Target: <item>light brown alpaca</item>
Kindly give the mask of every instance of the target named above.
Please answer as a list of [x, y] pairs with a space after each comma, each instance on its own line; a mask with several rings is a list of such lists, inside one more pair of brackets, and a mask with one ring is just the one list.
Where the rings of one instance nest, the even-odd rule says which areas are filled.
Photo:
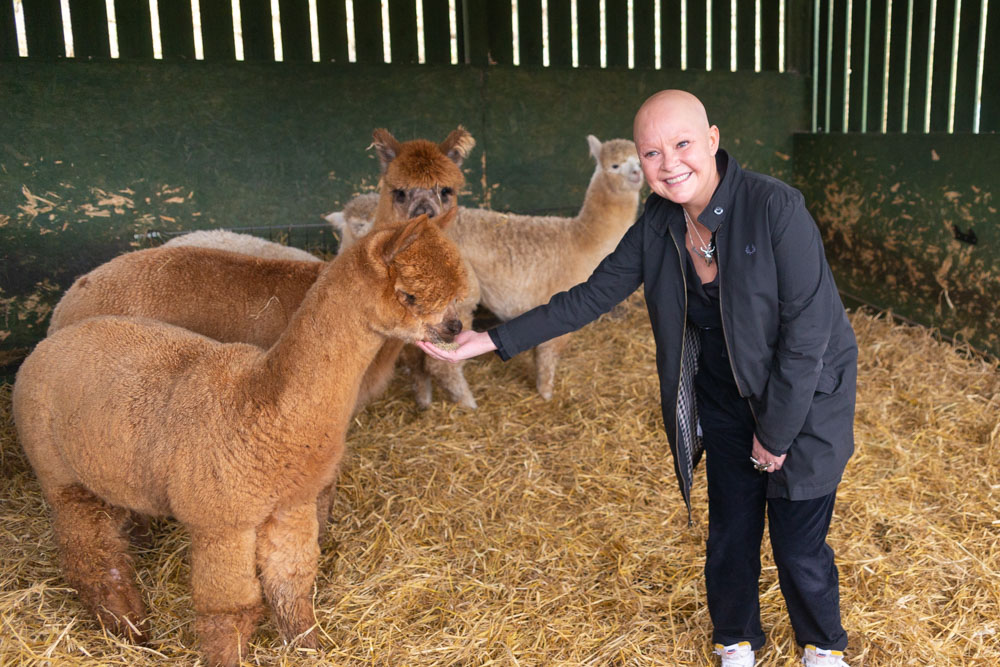
[[[617, 139], [602, 143], [590, 134], [587, 138], [596, 167], [579, 213], [575, 217], [533, 216], [502, 213], [481, 209], [460, 209], [459, 218], [448, 230], [479, 283], [480, 303], [503, 320], [510, 319], [548, 301], [553, 295], [587, 279], [602, 259], [612, 251], [636, 218], [643, 178], [634, 144], [631, 140]], [[557, 359], [568, 338], [563, 336], [539, 345], [535, 350], [536, 384], [541, 397], [550, 399], [553, 392]]]
[[190, 530], [192, 586], [196, 631], [209, 664], [237, 666], [261, 614], [262, 594], [269, 604], [284, 640], [316, 647], [311, 595], [318, 563], [316, 496], [334, 480], [362, 377], [387, 338], [449, 340], [461, 329], [452, 304], [465, 296], [466, 276], [457, 248], [425, 216], [376, 232], [324, 268], [278, 341], [268, 351], [248, 344], [224, 344], [180, 328], [147, 319], [99, 316], [60, 330], [39, 344], [19, 370], [13, 393], [13, 412], [19, 436], [53, 512], [53, 525], [66, 577], [89, 609], [109, 628], [142, 641], [145, 634], [145, 611], [122, 529], [130, 512], [173, 516]]
[[[400, 143], [387, 129], [376, 129], [373, 134], [373, 145], [379, 158], [382, 172], [379, 187], [379, 200], [374, 214], [373, 228], [423, 213], [434, 216], [456, 208], [457, 195], [465, 183], [460, 167], [476, 143], [470, 134], [460, 126], [439, 144], [420, 139]], [[416, 346], [402, 350], [401, 363], [411, 374], [417, 405], [423, 408], [429, 407], [432, 398], [431, 377], [435, 378], [453, 401], [472, 410], [478, 405], [463, 373], [462, 365], [439, 361], [426, 356]], [[464, 327], [470, 328], [474, 311], [479, 299], [479, 290], [473, 274], [469, 272], [469, 297], [457, 307]]]

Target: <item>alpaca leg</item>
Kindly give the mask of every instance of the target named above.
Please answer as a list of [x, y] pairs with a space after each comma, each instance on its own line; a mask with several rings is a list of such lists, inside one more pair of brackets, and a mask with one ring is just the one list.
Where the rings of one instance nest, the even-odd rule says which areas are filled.
[[130, 514], [127, 510], [109, 505], [81, 486], [74, 484], [46, 494], [54, 512], [53, 527], [59, 547], [63, 569], [71, 586], [77, 590], [84, 604], [106, 628], [137, 643], [145, 642], [146, 622], [146, 609], [136, 585], [132, 559], [128, 552], [128, 539], [124, 533], [130, 522]]
[[560, 353], [568, 341], [568, 334], [553, 339], [537, 346], [534, 351], [534, 356], [536, 368], [536, 385], [539, 393], [543, 399], [550, 400], [553, 394], [556, 365]]
[[435, 378], [448, 394], [450, 399], [461, 406], [470, 409], [477, 409], [477, 402], [465, 377], [462, 368], [465, 362], [455, 363], [440, 361], [424, 355], [424, 362], [427, 372], [431, 377]]
[[288, 509], [277, 509], [258, 530], [257, 549], [257, 562], [264, 593], [272, 609], [282, 637], [286, 641], [297, 639], [299, 646], [314, 648], [318, 645], [316, 632], [312, 631], [315, 622], [311, 597], [317, 571], [319, 554], [315, 505], [308, 503]]
[[421, 410], [429, 408], [432, 402], [432, 393], [431, 376], [425, 367], [425, 355], [415, 346], [407, 345], [400, 354], [399, 362], [410, 376], [416, 403]]
[[208, 664], [213, 666], [236, 667], [246, 651], [249, 639], [259, 620], [261, 613], [261, 588], [255, 570], [255, 530], [228, 531], [219, 526], [191, 532], [191, 547], [192, 595], [196, 614], [195, 628]]

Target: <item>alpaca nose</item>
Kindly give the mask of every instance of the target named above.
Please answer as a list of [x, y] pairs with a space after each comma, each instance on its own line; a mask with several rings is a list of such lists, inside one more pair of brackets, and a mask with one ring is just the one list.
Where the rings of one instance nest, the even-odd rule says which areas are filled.
[[430, 218], [435, 217], [439, 212], [432, 202], [425, 200], [419, 202], [410, 210], [409, 217], [414, 218], [425, 214]]
[[463, 326], [461, 320], [455, 319], [451, 319], [444, 322], [445, 330], [452, 336], [456, 335], [462, 331]]

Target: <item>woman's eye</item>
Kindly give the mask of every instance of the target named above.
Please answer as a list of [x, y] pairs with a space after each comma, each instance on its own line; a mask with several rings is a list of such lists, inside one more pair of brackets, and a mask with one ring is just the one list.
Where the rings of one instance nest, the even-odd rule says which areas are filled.
[[685, 141], [678, 142], [677, 146], [678, 148], [682, 148], [686, 147], [689, 143], [689, 142], [685, 140]]

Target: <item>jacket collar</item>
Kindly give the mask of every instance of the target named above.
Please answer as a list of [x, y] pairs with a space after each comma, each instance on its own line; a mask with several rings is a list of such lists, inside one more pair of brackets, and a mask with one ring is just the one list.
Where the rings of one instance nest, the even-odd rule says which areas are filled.
[[[742, 177], [742, 170], [737, 162], [724, 150], [720, 148], [716, 154], [717, 168], [722, 176], [719, 183], [708, 205], [699, 217], [699, 221], [715, 233], [728, 217], [735, 192]], [[683, 238], [685, 225], [681, 206], [652, 193], [647, 201], [646, 207], [656, 204], [663, 207], [663, 213], [652, 217], [651, 224], [656, 232], [664, 236], [669, 231], [679, 238]]]

